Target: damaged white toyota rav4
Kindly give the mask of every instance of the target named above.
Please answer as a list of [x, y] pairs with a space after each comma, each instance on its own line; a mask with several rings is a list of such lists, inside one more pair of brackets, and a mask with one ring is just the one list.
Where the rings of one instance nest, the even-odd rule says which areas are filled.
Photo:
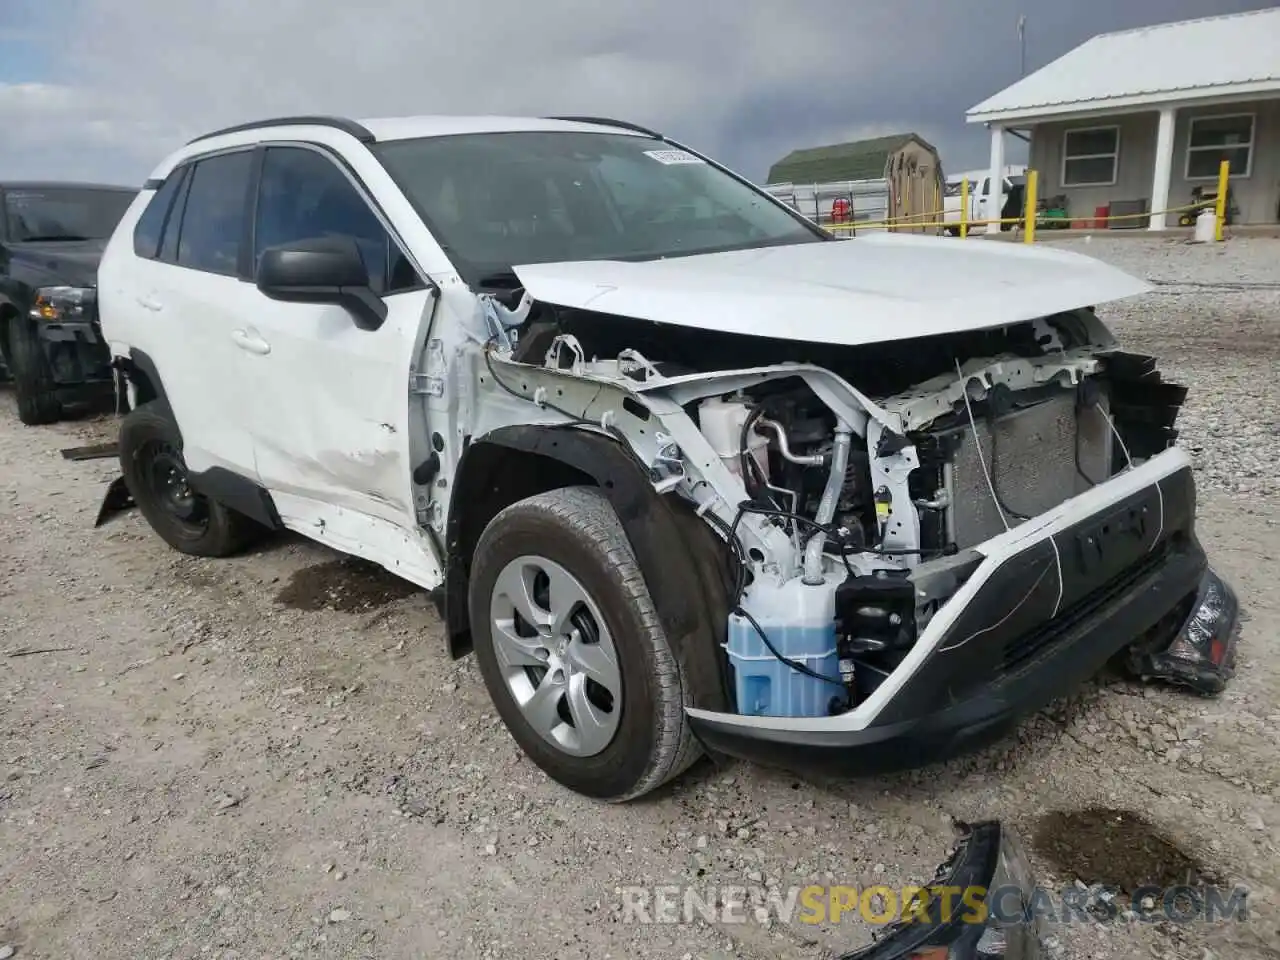
[[108, 505], [132, 498], [156, 532], [177, 550], [208, 557], [234, 552], [263, 530], [286, 528], [379, 564], [438, 596], [453, 657], [474, 651], [496, 708], [523, 750], [555, 780], [591, 796], [627, 800], [682, 772], [703, 749], [790, 766], [861, 773], [944, 759], [990, 738], [1115, 660], [1136, 673], [1216, 693], [1231, 675], [1237, 605], [1197, 542], [1192, 465], [1173, 439], [1185, 388], [1163, 381], [1151, 358], [1119, 350], [1093, 305], [1143, 292], [1144, 283], [1091, 259], [1039, 247], [882, 234], [840, 241], [720, 165], [651, 131], [605, 119], [413, 118], [360, 122], [312, 117], [254, 123], [199, 138], [163, 161], [112, 237], [99, 271], [100, 321], [131, 401], [119, 438], [122, 473]]

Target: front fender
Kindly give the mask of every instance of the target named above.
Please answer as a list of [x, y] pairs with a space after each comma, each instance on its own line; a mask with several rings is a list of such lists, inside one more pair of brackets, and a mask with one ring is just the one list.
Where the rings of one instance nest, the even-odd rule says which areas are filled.
[[[497, 452], [545, 458], [565, 468], [559, 475], [572, 484], [586, 479], [598, 486], [610, 500], [637, 558], [669, 643], [684, 663], [694, 704], [728, 703], [720, 641], [724, 640], [728, 586], [724, 547], [708, 525], [699, 520], [683, 502], [657, 493], [640, 463], [616, 440], [577, 427], [520, 425], [501, 428], [468, 445], [459, 464], [454, 490], [475, 492], [490, 489], [496, 464], [509, 471], [511, 461]], [[447, 528], [448, 558], [444, 597], [444, 612], [451, 654], [457, 658], [471, 649], [468, 598], [469, 544], [467, 514], [480, 497], [453, 497]], [[521, 494], [526, 496], [567, 483], [555, 482]]]

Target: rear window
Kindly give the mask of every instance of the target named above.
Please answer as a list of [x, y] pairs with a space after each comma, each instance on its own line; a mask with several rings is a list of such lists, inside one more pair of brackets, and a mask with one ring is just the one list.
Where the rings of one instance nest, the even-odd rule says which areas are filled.
[[136, 224], [134, 232], [134, 251], [137, 256], [153, 260], [158, 256], [161, 240], [170, 211], [186, 171], [184, 167], [173, 172], [156, 191]]

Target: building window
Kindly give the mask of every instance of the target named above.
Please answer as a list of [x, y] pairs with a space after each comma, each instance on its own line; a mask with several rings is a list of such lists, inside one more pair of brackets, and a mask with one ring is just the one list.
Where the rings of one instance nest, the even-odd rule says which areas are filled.
[[1063, 187], [1113, 185], [1117, 178], [1119, 139], [1119, 126], [1067, 130], [1064, 134], [1063, 163], [1061, 183]]
[[1185, 176], [1186, 180], [1217, 179], [1222, 160], [1230, 161], [1230, 175], [1234, 177], [1249, 177], [1251, 166], [1254, 124], [1254, 116], [1250, 114], [1193, 118], [1190, 123]]

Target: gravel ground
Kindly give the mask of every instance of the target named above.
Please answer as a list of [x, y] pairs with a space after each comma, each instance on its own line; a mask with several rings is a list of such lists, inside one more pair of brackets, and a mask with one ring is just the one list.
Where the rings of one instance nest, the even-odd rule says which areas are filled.
[[1201, 534], [1215, 562], [1238, 587], [1246, 612], [1237, 682], [1216, 701], [1104, 677], [1028, 721], [1005, 743], [942, 767], [879, 780], [815, 783], [748, 765], [702, 763], [668, 790], [628, 807], [597, 805], [554, 786], [521, 757], [494, 714], [472, 662], [449, 662], [431, 605], [409, 586], [292, 537], [230, 561], [197, 561], [168, 551], [135, 514], [92, 529], [110, 462], [65, 463], [58, 449], [112, 433], [106, 416], [35, 430], [0, 416], [0, 792], [0, 956], [32, 957], [727, 958], [819, 957], [869, 941], [872, 927], [847, 919], [836, 928], [782, 923], [643, 925], [624, 917], [618, 887], [643, 884], [723, 885], [906, 884], [926, 881], [953, 839], [953, 819], [1001, 818], [1021, 832], [1043, 883], [1058, 886], [1180, 877], [1189, 870], [1250, 887], [1250, 922], [1178, 925], [1072, 922], [1054, 928], [1056, 957], [1277, 957], [1280, 895], [1276, 640], [1280, 609], [1271, 574], [1280, 546], [1275, 473], [1280, 432], [1280, 242], [1238, 239], [1222, 247], [1101, 238], [1067, 244], [1162, 282], [1158, 292], [1109, 314], [1129, 348], [1161, 354], [1168, 374], [1194, 386], [1182, 425], [1200, 476]]

